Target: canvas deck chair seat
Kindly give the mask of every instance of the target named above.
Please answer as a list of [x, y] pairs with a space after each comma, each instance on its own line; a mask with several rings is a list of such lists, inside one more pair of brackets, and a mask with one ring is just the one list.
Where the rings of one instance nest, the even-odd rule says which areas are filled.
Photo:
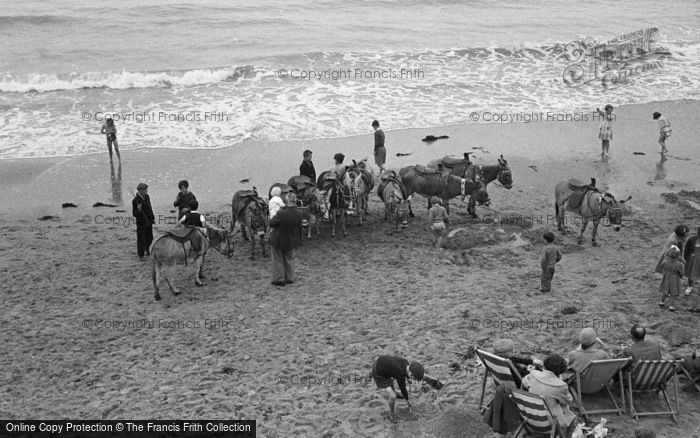
[[[620, 416], [625, 410], [624, 382], [622, 374], [622, 370], [629, 362], [630, 358], [621, 358], [619, 359], [613, 359], [592, 361], [580, 372], [576, 372], [569, 382], [569, 389], [573, 396], [579, 410], [580, 414], [587, 418], [589, 414], [616, 413]], [[598, 394], [604, 390], [606, 391], [615, 408], [597, 409], [593, 410], [587, 409], [583, 402], [583, 396], [587, 394]], [[619, 406], [609, 387], [613, 382], [613, 377], [618, 375], [618, 383], [622, 402]]]
[[530, 436], [534, 436], [538, 437], [543, 436], [567, 438], [566, 433], [561, 427], [549, 408], [544, 398], [538, 395], [517, 389], [513, 389], [510, 396], [512, 401], [514, 402], [519, 413], [522, 421], [519, 427], [515, 432], [515, 438], [522, 438]]
[[[677, 422], [676, 415], [679, 411], [678, 388], [678, 381], [676, 374], [681, 366], [682, 361], [678, 360], [656, 360], [652, 361], [641, 361], [634, 365], [631, 370], [627, 373], [628, 394], [630, 403], [630, 413], [638, 420], [640, 416], [665, 415], [671, 415], [674, 421]], [[656, 411], [638, 411], [635, 406], [634, 393], [639, 393], [644, 392], [657, 394], [661, 391], [668, 410]], [[675, 411], [672, 407], [667, 393], [668, 383], [673, 380], [675, 404]]]
[[495, 386], [502, 384], [517, 388], [521, 388], [522, 378], [517, 369], [510, 360], [476, 348], [476, 353], [480, 360], [484, 366], [484, 372], [481, 395], [479, 405], [482, 411], [485, 407], [483, 403], [485, 395], [486, 383], [489, 376], [493, 379]]

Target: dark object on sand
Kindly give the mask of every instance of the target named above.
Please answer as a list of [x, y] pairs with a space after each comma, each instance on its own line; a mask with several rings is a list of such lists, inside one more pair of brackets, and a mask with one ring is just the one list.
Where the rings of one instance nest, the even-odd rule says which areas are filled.
[[633, 155], [647, 155], [643, 152], [633, 152]]
[[77, 208], [78, 206], [78, 205], [71, 203], [63, 203], [62, 206], [62, 208]]
[[472, 147], [473, 150], [483, 150], [483, 147], [482, 147], [476, 146], [478, 147]]
[[248, 178], [244, 178], [246, 179], [242, 179], [238, 182], [243, 183], [247, 183], [251, 180]]
[[169, 210], [169, 213], [176, 213], [176, 211], [174, 210]]
[[396, 153], [396, 156], [399, 157], [405, 156], [409, 156], [413, 153]]
[[454, 353], [463, 360], [468, 360], [473, 358], [476, 354], [476, 350], [474, 346], [469, 346], [466, 352], [464, 353], [458, 352]]
[[127, 211], [118, 209], [116, 210], [115, 211], [115, 212], [124, 213]]
[[440, 139], [447, 139], [450, 137], [446, 135], [437, 136], [437, 137], [433, 135], [429, 135], [422, 139], [422, 141], [427, 142], [433, 142]]
[[57, 216], [45, 215], [47, 216], [43, 216], [37, 219], [40, 221], [42, 221], [58, 219], [60, 218]]
[[570, 314], [575, 314], [579, 311], [578, 310], [576, 307], [572, 306], [569, 306], [562, 308], [561, 313], [565, 315]]
[[222, 368], [222, 372], [225, 374], [227, 374], [232, 375], [237, 373], [237, 371], [236, 369], [231, 367], [226, 366]]
[[425, 376], [423, 379], [426, 383], [436, 390], [439, 390], [443, 388], [444, 384], [437, 379], [435, 379]]
[[116, 205], [111, 204], [107, 204], [100, 202], [98, 202], [94, 204], [93, 207], [116, 207]]
[[536, 165], [529, 165], [531, 166], [527, 166], [536, 172], [538, 171], [538, 170]]

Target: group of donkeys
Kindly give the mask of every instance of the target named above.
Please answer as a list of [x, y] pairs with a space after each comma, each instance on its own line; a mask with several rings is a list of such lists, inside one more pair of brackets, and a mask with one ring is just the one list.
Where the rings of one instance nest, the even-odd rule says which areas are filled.
[[[397, 173], [392, 170], [385, 171], [380, 177], [377, 193], [385, 208], [385, 220], [390, 222], [389, 234], [407, 226], [408, 216], [413, 217], [410, 201], [414, 192], [429, 198], [436, 196], [442, 200], [442, 205], [449, 211], [449, 200], [456, 197], [469, 197], [469, 213], [475, 217], [475, 204], [489, 205], [491, 201], [485, 187], [496, 180], [509, 190], [513, 184], [512, 174], [506, 160], [501, 156], [495, 165], [480, 166], [471, 162], [466, 153], [463, 159], [447, 157], [430, 162], [428, 166], [414, 165], [401, 168]], [[268, 191], [268, 199], [274, 187], [279, 187], [284, 195], [290, 192], [296, 193], [297, 207], [304, 212], [307, 238], [312, 239], [312, 229], [319, 236], [321, 223], [325, 218], [331, 223], [331, 236], [335, 237], [338, 222], [345, 237], [347, 235], [346, 216], [356, 216], [359, 224], [363, 224], [368, 208], [369, 195], [375, 186], [374, 178], [367, 168], [365, 161], [357, 162], [353, 161], [341, 176], [332, 171], [321, 172], [316, 182], [303, 175], [291, 177], [286, 184], [274, 183]], [[254, 190], [237, 191], [232, 198], [232, 219], [230, 232], [239, 221], [243, 239], [251, 241], [250, 258], [255, 258], [255, 241], [259, 238], [263, 256], [266, 255], [264, 239], [268, 226], [268, 209], [266, 201]]]

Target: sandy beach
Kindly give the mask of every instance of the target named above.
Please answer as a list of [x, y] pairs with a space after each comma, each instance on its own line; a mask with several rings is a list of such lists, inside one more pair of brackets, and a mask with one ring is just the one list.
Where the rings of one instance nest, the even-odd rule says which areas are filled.
[[[349, 237], [333, 240], [325, 223], [320, 238], [305, 242], [298, 255], [298, 282], [280, 289], [269, 285], [269, 259], [248, 260], [248, 243], [236, 236], [235, 256], [229, 260], [214, 252], [207, 257], [205, 286], [196, 289], [191, 280], [192, 267], [179, 269], [176, 283], [184, 293], [176, 297], [164, 288], [162, 301], [154, 302], [149, 263], [138, 262], [130, 204], [137, 182], [148, 182], [157, 220], [154, 235], [168, 228], [178, 179], [188, 178], [204, 212], [229, 221], [232, 192], [255, 185], [265, 193], [270, 184], [295, 175], [303, 149], [313, 149], [317, 172], [328, 167], [335, 151], [357, 160], [370, 154], [371, 136], [279, 143], [249, 142], [215, 151], [139, 149], [123, 152], [124, 164], [111, 172], [106, 153], [69, 158], [0, 161], [0, 178], [3, 182], [0, 248], [5, 308], [0, 339], [5, 351], [1, 375], [6, 395], [0, 405], [0, 418], [68, 418], [117, 419], [232, 418], [257, 420], [259, 436], [390, 437], [495, 437], [479, 416], [478, 406], [483, 368], [465, 355], [471, 347], [490, 348], [494, 340], [505, 336], [515, 340], [517, 353], [543, 358], [551, 352], [565, 353], [575, 348], [580, 327], [593, 326], [613, 354], [629, 343], [629, 327], [640, 322], [670, 359], [700, 349], [700, 317], [686, 309], [700, 306], [699, 295], [679, 298], [676, 314], [657, 307], [658, 277], [652, 273], [660, 247], [679, 222], [697, 229], [700, 198], [697, 175], [698, 101], [674, 102], [618, 107], [611, 159], [600, 162], [596, 122], [473, 124], [386, 132], [390, 168], [425, 162], [444, 155], [475, 151], [478, 163], [491, 164], [503, 153], [513, 170], [514, 188], [489, 186], [492, 208], [477, 208], [481, 220], [467, 219], [466, 204], [453, 199], [451, 230], [459, 229], [440, 252], [430, 247], [424, 227], [426, 206], [420, 195], [413, 202], [417, 217], [398, 235], [387, 236], [379, 198], [372, 194], [368, 224], [349, 227]], [[553, 186], [571, 176], [586, 181], [591, 177], [621, 200], [631, 195], [620, 233], [601, 226], [598, 247], [591, 247], [589, 231], [583, 244], [577, 244], [573, 232], [555, 237], [564, 254], [550, 295], [537, 294], [542, 232], [555, 229]], [[412, 396], [420, 420], [409, 421], [404, 404], [398, 403], [399, 424], [392, 425], [368, 375], [372, 359], [381, 354], [399, 355], [421, 362], [447, 385], [439, 392], [418, 386]], [[655, 428], [659, 436], [700, 436], [700, 393], [679, 392], [681, 411], [677, 425], [668, 416], [635, 421], [628, 416], [607, 416], [614, 437], [629, 437], [639, 425]], [[658, 108], [675, 116], [670, 159], [660, 163], [650, 113]], [[429, 145], [420, 140], [428, 134], [450, 136]], [[576, 307], [576, 314], [562, 314], [563, 307]], [[78, 204], [77, 208], [60, 208], [63, 202]], [[117, 205], [93, 209], [95, 202]]]

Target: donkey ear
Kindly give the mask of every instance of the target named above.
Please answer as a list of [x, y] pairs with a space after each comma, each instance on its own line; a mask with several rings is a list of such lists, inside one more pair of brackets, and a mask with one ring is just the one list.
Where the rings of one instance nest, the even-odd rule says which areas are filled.
[[629, 197], [624, 200], [620, 201], [620, 204], [623, 204], [630, 200], [632, 198], [631, 194]]

